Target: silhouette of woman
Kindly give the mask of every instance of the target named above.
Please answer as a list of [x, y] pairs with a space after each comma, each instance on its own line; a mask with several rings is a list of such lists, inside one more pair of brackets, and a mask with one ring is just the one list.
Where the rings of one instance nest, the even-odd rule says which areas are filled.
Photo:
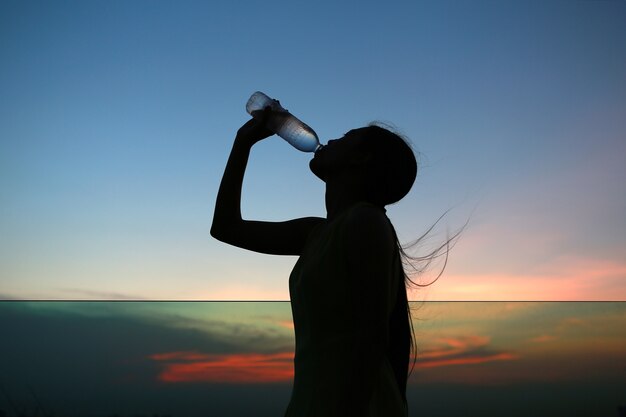
[[404, 275], [397, 236], [384, 207], [401, 199], [408, 193], [416, 177], [417, 165], [413, 151], [402, 138], [382, 127], [373, 125], [349, 131], [341, 139], [329, 141], [327, 146], [318, 151], [310, 162], [310, 170], [325, 183], [326, 218], [308, 217], [282, 222], [266, 222], [242, 220], [240, 208], [242, 183], [251, 148], [257, 142], [273, 134], [264, 127], [263, 120], [251, 119], [238, 130], [219, 189], [211, 232], [212, 236], [226, 243], [261, 253], [300, 256], [288, 280], [296, 340], [294, 384], [285, 417], [407, 416], [406, 389], [410, 354], [413, 344]]

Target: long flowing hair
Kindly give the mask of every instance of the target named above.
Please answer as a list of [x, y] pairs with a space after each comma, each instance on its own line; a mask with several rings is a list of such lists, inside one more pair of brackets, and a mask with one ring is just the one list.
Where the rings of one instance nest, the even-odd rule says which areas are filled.
[[[407, 294], [407, 290], [415, 288], [425, 288], [436, 282], [443, 274], [447, 264], [450, 252], [458, 240], [467, 223], [434, 247], [429, 249], [424, 254], [414, 254], [415, 250], [419, 248], [445, 216], [446, 212], [435, 221], [423, 234], [413, 241], [403, 245], [398, 238], [394, 228], [393, 231], [397, 245], [397, 261], [401, 263], [401, 276], [397, 277], [404, 285], [399, 286], [396, 296], [395, 304], [390, 317], [390, 332], [389, 357], [399, 389], [406, 403], [406, 388], [409, 376], [414, 370], [418, 356], [413, 317]], [[424, 283], [417, 281], [419, 277], [432, 267], [434, 263], [440, 263], [440, 267], [434, 278], [430, 282]]]
[[[441, 277], [446, 267], [450, 251], [457, 241], [468, 222], [441, 242], [430, 249], [423, 250], [425, 242], [448, 212], [447, 210], [417, 239], [404, 245], [399, 241], [395, 228], [391, 225], [397, 246], [396, 260], [400, 276], [395, 278], [404, 285], [399, 285], [390, 319], [388, 355], [399, 388], [405, 402], [407, 381], [414, 369], [417, 359], [417, 347], [412, 314], [406, 291], [413, 288], [423, 288], [433, 284]], [[377, 121], [370, 123], [368, 139], [362, 145], [364, 151], [374, 156], [368, 166], [368, 182], [371, 186], [369, 200], [381, 206], [386, 206], [402, 199], [410, 190], [415, 180], [418, 166], [416, 155], [408, 139], [389, 124]], [[419, 283], [417, 279], [436, 263], [442, 265], [433, 280], [427, 283]]]

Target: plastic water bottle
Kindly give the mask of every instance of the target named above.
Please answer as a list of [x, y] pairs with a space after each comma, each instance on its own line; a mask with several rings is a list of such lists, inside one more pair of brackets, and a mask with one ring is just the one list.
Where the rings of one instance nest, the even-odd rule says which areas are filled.
[[267, 107], [271, 107], [271, 112], [266, 122], [266, 126], [297, 149], [304, 152], [314, 152], [322, 147], [318, 137], [314, 130], [294, 116], [281, 106], [278, 100], [273, 99], [261, 92], [256, 91], [249, 99], [246, 105], [246, 110], [251, 116], [255, 117]]

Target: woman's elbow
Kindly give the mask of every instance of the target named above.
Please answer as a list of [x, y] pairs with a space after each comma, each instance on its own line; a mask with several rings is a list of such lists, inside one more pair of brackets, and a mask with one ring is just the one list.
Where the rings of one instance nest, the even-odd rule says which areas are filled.
[[237, 231], [238, 229], [235, 224], [229, 223], [228, 224], [216, 223], [214, 222], [210, 230], [210, 233], [212, 237], [224, 243], [237, 246]]
[[214, 238], [220, 241], [225, 242], [227, 239], [226, 234], [224, 228], [219, 226], [214, 222], [211, 227], [210, 231], [210, 235]]

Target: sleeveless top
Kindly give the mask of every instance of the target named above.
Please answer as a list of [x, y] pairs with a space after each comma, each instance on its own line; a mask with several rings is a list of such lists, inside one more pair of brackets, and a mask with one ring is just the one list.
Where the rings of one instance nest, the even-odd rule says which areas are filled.
[[[354, 380], [353, 357], [358, 345], [355, 322], [361, 317], [356, 303], [354, 286], [359, 284], [354, 278], [350, 277], [346, 258], [345, 225], [356, 208], [371, 204], [362, 202], [347, 209], [332, 221], [323, 222], [314, 228], [307, 239], [303, 252], [294, 267], [289, 279], [289, 285], [296, 344], [294, 363], [295, 371], [291, 399], [284, 417], [345, 417], [345, 399]], [[362, 366], [372, 366], [376, 375], [371, 397], [362, 401], [368, 401], [366, 417], [384, 416], [389, 417], [407, 417], [407, 408], [397, 384], [392, 367], [386, 355], [377, 363], [367, 363]], [[403, 283], [404, 276], [397, 252], [395, 253], [389, 276], [380, 278], [388, 280], [388, 291], [380, 297], [387, 297], [387, 318], [388, 322], [395, 302], [399, 283]]]

